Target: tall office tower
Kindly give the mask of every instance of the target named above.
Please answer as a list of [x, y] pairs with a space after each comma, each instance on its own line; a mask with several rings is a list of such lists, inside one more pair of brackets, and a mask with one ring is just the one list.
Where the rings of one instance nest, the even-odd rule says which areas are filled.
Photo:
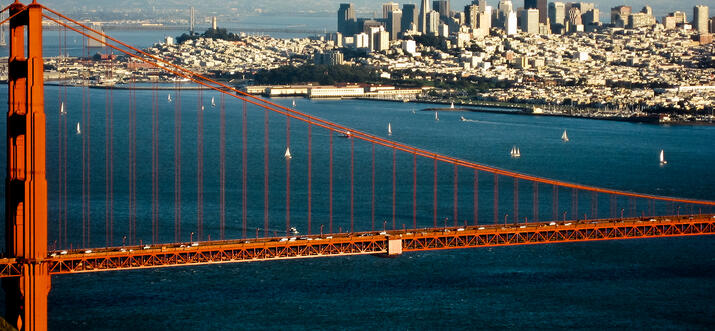
[[438, 31], [440, 20], [440, 16], [439, 12], [433, 10], [428, 13], [427, 14], [426, 21], [427, 19], [426, 33], [429, 34], [437, 35], [439, 31]]
[[671, 13], [668, 15], [674, 17], [676, 26], [678, 24], [682, 24], [686, 22], [687, 22], [687, 18], [686, 13], [685, 13], [681, 11], [676, 11]]
[[648, 14], [646, 15], [653, 16], [653, 11], [651, 7], [647, 5], [642, 8], [641, 13]]
[[415, 4], [404, 4], [402, 8], [401, 31], [405, 32], [413, 28], [413, 24], [416, 29], [418, 21], [418, 12], [417, 8]]
[[217, 29], [217, 20], [216, 16], [212, 16], [212, 30], [216, 31]]
[[565, 14], [566, 16], [565, 4], [562, 2], [550, 2], [548, 10], [548, 15], [551, 25], [556, 24], [565, 25]]
[[599, 9], [595, 8], [589, 10], [584, 13], [582, 12], [581, 18], [584, 25], [594, 24], [598, 24], [599, 22], [599, 17], [600, 13]]
[[486, 6], [484, 11], [481, 11], [478, 16], [479, 21], [478, 24], [478, 28], [482, 30], [483, 30], [483, 35], [488, 35], [490, 29], [492, 25], [492, 7], [490, 6]]
[[473, 1], [473, 3], [476, 2], [478, 4], [479, 10], [480, 13], [485, 11], [487, 6], [487, 1], [485, 0], [479, 0], [477, 1]]
[[521, 21], [522, 23], [522, 31], [529, 34], [538, 34], [539, 30], [539, 10], [537, 9], [531, 8], [523, 11], [523, 16]]
[[436, 1], [433, 1], [433, 10], [437, 11], [440, 15], [440, 19], [446, 21], [451, 15], [450, 3], [449, 0], [440, 0]]
[[195, 11], [194, 7], [190, 7], [190, 35], [192, 35], [194, 34], [195, 20]]
[[402, 31], [401, 29], [402, 11], [398, 9], [395, 9], [389, 13], [387, 19], [387, 31], [389, 32], [390, 40], [397, 40], [398, 34]]
[[505, 21], [507, 16], [509, 12], [513, 10], [512, 0], [500, 0], [497, 7], [498, 14], [497, 15], [498, 19], [503, 22]]
[[513, 35], [517, 33], [517, 16], [515, 12], [513, 10], [506, 14], [504, 27], [507, 35]]
[[398, 4], [393, 2], [388, 2], [390, 3], [384, 3], [382, 6], [382, 12], [383, 16], [382, 17], [383, 19], [387, 19], [390, 12], [391, 12], [400, 8]]
[[539, 12], [539, 23], [543, 24], [547, 24], [547, 0], [524, 0], [524, 9], [537, 9]]
[[356, 19], [355, 11], [352, 3], [344, 3], [340, 5], [337, 15], [338, 17], [338, 31], [344, 35], [349, 36], [355, 34], [354, 23]]
[[466, 21], [464, 25], [468, 26], [469, 28], [476, 29], [478, 26], [478, 21], [479, 9], [478, 5], [472, 4], [468, 4], [470, 5], [465, 6], [465, 21]]
[[715, 17], [711, 17], [709, 21], [709, 29], [710, 33], [715, 33]]
[[573, 26], [582, 25], [583, 23], [580, 10], [576, 7], [571, 7], [568, 12], [567, 20], [570, 25]]
[[633, 9], [629, 6], [623, 5], [611, 8], [611, 24], [617, 27], [625, 27], [628, 21], [628, 17], [631, 13]]
[[708, 33], [708, 28], [709, 8], [704, 5], [696, 5], [693, 10], [693, 29], [701, 33]]
[[422, 0], [419, 14], [418, 25], [418, 31], [424, 34], [427, 33], [427, 24], [428, 26], [427, 17], [428, 13], [431, 11], [429, 5], [429, 1], [427, 0]]
[[579, 9], [581, 13], [585, 13], [589, 11], [590, 10], [595, 9], [595, 4], [593, 3], [581, 2], [578, 2], [574, 3], [568, 3], [572, 6], [570, 7], [575, 7]]

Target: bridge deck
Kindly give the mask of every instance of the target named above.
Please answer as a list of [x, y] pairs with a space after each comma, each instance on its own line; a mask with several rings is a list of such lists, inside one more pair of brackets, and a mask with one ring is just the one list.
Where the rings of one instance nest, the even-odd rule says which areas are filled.
[[[388, 254], [388, 241], [398, 240], [403, 252], [478, 247], [591, 241], [715, 234], [715, 215], [694, 215], [647, 218], [609, 219], [582, 221], [548, 222], [518, 224], [418, 229], [395, 231], [316, 235], [287, 238], [268, 238], [192, 243], [163, 244], [152, 246], [132, 246], [103, 248], [90, 250], [54, 251], [43, 262], [49, 263], [50, 274], [61, 274], [161, 267], [303, 258], [369, 254]], [[0, 259], [0, 277], [18, 277], [22, 271], [21, 263], [13, 259]]]

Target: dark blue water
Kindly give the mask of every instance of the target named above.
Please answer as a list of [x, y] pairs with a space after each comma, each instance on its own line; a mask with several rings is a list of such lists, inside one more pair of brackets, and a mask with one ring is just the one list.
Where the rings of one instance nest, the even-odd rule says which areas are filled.
[[[715, 261], [713, 237], [679, 238], [412, 253], [393, 259], [358, 257], [272, 262], [54, 276], [49, 309], [51, 329], [289, 329], [422, 328], [649, 328], [708, 329], [714, 321], [712, 308]], [[297, 109], [384, 137], [390, 122], [395, 140], [460, 158], [535, 175], [638, 192], [712, 200], [715, 128], [700, 126], [661, 126], [588, 120], [475, 113], [440, 113], [436, 123], [433, 113], [419, 111], [429, 105], [378, 102], [296, 99]], [[91, 228], [90, 247], [106, 246], [105, 236], [105, 102], [108, 90], [67, 89], [68, 187], [68, 238], [58, 237], [58, 181], [57, 177], [59, 89], [47, 86], [46, 99], [50, 239], [76, 247], [82, 243], [82, 139], [90, 138]], [[370, 197], [372, 145], [333, 136], [334, 194], [333, 232], [350, 228], [350, 147], [354, 143], [354, 230], [372, 229]], [[174, 241], [174, 124], [176, 92], [162, 91], [158, 92], [159, 140], [159, 240], [165, 242]], [[182, 91], [181, 96], [182, 193], [181, 240], [188, 241], [191, 232], [198, 232], [196, 155], [199, 91]], [[203, 92], [204, 190], [203, 238], [219, 237], [219, 110], [210, 106], [211, 96], [221, 103], [218, 93]], [[128, 230], [129, 206], [128, 169], [129, 91], [114, 90], [114, 246]], [[151, 151], [152, 91], [137, 91], [137, 241], [151, 239]], [[240, 238], [241, 233], [241, 102], [226, 99], [226, 238]], [[285, 173], [286, 121], [281, 115], [269, 114], [269, 234], [285, 231]], [[264, 112], [248, 105], [248, 236], [263, 228], [263, 130]], [[308, 125], [291, 120], [291, 224], [304, 233], [308, 231], [306, 206]], [[311, 131], [313, 156], [313, 234], [321, 224], [329, 227], [328, 188], [329, 133], [314, 126]], [[392, 151], [376, 147], [376, 228], [392, 227]], [[396, 153], [396, 228], [412, 223], [412, 155]], [[433, 161], [417, 159], [417, 227], [432, 226]], [[453, 167], [438, 164], [438, 223], [453, 219]], [[560, 191], [558, 212], [552, 211], [552, 187], [539, 187], [539, 220], [549, 220], [556, 214], [574, 214], [570, 191]], [[459, 222], [473, 222], [473, 172], [459, 169]], [[493, 223], [493, 175], [479, 174], [479, 223]], [[500, 177], [498, 219], [513, 219], [513, 181]], [[520, 219], [532, 218], [532, 184], [519, 182]], [[579, 193], [578, 213], [591, 217], [591, 195]], [[597, 197], [599, 216], [610, 217], [609, 196]], [[82, 97], [90, 97], [89, 122], [82, 120]], [[513, 160], [508, 153], [512, 145], [520, 146], [522, 158]], [[668, 166], [658, 166], [658, 150], [665, 149]], [[559, 138], [566, 128], [571, 139], [566, 145]], [[83, 135], [74, 134], [75, 123], [82, 122]], [[628, 209], [628, 200], [618, 200], [617, 209]], [[673, 211], [674, 206], [663, 204], [658, 211]], [[272, 100], [289, 106], [292, 99]], [[639, 215], [647, 205], [639, 203], [636, 211]], [[170, 92], [175, 103], [165, 100]], [[691, 206], [680, 206], [683, 213]]]

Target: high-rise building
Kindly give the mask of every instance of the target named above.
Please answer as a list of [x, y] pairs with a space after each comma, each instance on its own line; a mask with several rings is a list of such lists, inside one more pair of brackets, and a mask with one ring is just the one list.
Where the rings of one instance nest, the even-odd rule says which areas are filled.
[[632, 8], [629, 6], [623, 5], [611, 8], [611, 24], [617, 27], [624, 27], [628, 22], [628, 16], [632, 13]]
[[530, 8], [532, 9], [527, 9], [523, 11], [522, 24], [522, 31], [529, 34], [538, 34], [539, 30], [539, 9]]
[[476, 29], [478, 26], [478, 21], [479, 9], [478, 5], [474, 4], [470, 4], [466, 6], [465, 7], [465, 24], [463, 24], [469, 27], [469, 28]]
[[513, 5], [511, 0], [500, 0], [497, 7], [498, 11], [497, 18], [502, 22], [504, 22], [509, 12], [513, 11]]
[[565, 14], [566, 16], [565, 4], [562, 2], [550, 2], [548, 12], [549, 19], [551, 24], [556, 24], [565, 25]]
[[401, 31], [404, 32], [409, 30], [413, 28], [413, 24], [416, 29], [417, 28], [418, 18], [418, 12], [417, 8], [415, 4], [404, 4], [402, 8]]
[[382, 17], [383, 19], [387, 19], [390, 12], [399, 9], [399, 5], [397, 3], [393, 2], [388, 2], [390, 3], [384, 3], [382, 6]]
[[709, 29], [710, 33], [711, 33], [715, 34], [715, 17], [711, 17], [709, 20]]
[[341, 3], [337, 14], [338, 18], [338, 31], [344, 35], [352, 35], [356, 33], [354, 26], [356, 19], [355, 11], [352, 3]]
[[428, 23], [427, 20], [427, 16], [430, 11], [429, 0], [422, 0], [421, 3], [418, 22], [418, 31], [424, 34], [427, 33], [427, 27]]
[[507, 35], [513, 35], [517, 33], [517, 16], [515, 12], [514, 11], [510, 11], [506, 16], [504, 21], [505, 21], [504, 27]]
[[480, 11], [479, 15], [478, 16], [478, 28], [482, 30], [483, 31], [483, 35], [488, 35], [490, 29], [492, 25], [492, 15], [491, 11], [492, 7], [490, 6], [486, 6], [484, 11]]
[[429, 34], [437, 35], [439, 31], [438, 30], [440, 22], [440, 16], [439, 12], [433, 10], [428, 13], [426, 18], [427, 22], [426, 29], [426, 33]]
[[[536, 9], [540, 12], [538, 14], [539, 16], [539, 23], [543, 24], [547, 24], [547, 0], [524, 0], [524, 9]], [[537, 28], [538, 30], [538, 25]]]
[[401, 30], [402, 24], [401, 26], [402, 16], [402, 11], [398, 9], [395, 9], [388, 13], [387, 22], [387, 31], [389, 32], [390, 40], [395, 40], [398, 38], [398, 34], [403, 30]]
[[[571, 7], [568, 11], [567, 16], [567, 21], [570, 26], [574, 26], [583, 25], [582, 16], [579, 8], [575, 7]], [[576, 31], [574, 30], [572, 29], [572, 31]]]
[[693, 10], [694, 14], [693, 15], [693, 29], [701, 33], [708, 33], [708, 26], [709, 10], [708, 6], [702, 5], [696, 5]]
[[450, 3], [449, 0], [440, 0], [436, 1], [433, 1], [433, 10], [437, 11], [440, 15], [440, 19], [446, 21], [451, 15]]
[[683, 23], [687, 22], [687, 17], [685, 12], [680, 11], [676, 11], [671, 13], [667, 16], [672, 16], [674, 19], [676, 25], [679, 24], [685, 24]]
[[585, 25], [594, 24], [598, 24], [599, 22], [599, 17], [600, 13], [599, 9], [595, 8], [594, 8], [582, 13], [581, 17], [582, 19], [582, 23]]

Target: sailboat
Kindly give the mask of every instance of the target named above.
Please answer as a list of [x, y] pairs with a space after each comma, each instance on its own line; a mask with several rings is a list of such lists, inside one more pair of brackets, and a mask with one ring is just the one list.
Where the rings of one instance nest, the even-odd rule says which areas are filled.
[[513, 158], [519, 158], [520, 156], [520, 151], [518, 147], [515, 146], [514, 145], [510, 151], [510, 156]]
[[438, 121], [439, 121], [438, 113], [439, 112], [435, 111], [435, 120]]
[[60, 110], [60, 114], [63, 115], [67, 114], [66, 113], [65, 109], [64, 108], [64, 102], [61, 102]]
[[391, 125], [392, 124], [388, 122], [388, 135], [391, 136], [392, 134]]
[[345, 138], [349, 138], [351, 137], [351, 133], [350, 131], [346, 131], [339, 136]]
[[567, 142], [569, 141], [569, 138], [568, 138], [566, 130], [564, 130], [562, 134], [561, 139], [562, 141]]
[[664, 165], [668, 163], [667, 162], [664, 157], [664, 151], [665, 150], [661, 149], [659, 157], [660, 163], [660, 165]]
[[295, 100], [292, 100], [292, 107], [295, 108], [296, 107], [296, 103]]
[[214, 97], [212, 97], [211, 100], [211, 107], [215, 107], [216, 106]]
[[168, 102], [171, 103], [172, 101], [171, 94], [168, 94], [167, 97]]
[[78, 123], [77, 121], [76, 128], [76, 134], [79, 135], [81, 134], [80, 125], [79, 121]]
[[454, 104], [455, 103], [451, 102], [450, 107], [450, 109], [454, 109]]
[[205, 111], [203, 110], [205, 109], [203, 105], [201, 107], [201, 111]]
[[287, 147], [284, 157], [286, 160], [290, 160], [292, 157], [290, 152], [289, 147]]
[[460, 121], [466, 121], [466, 118], [464, 116], [460, 116]]

